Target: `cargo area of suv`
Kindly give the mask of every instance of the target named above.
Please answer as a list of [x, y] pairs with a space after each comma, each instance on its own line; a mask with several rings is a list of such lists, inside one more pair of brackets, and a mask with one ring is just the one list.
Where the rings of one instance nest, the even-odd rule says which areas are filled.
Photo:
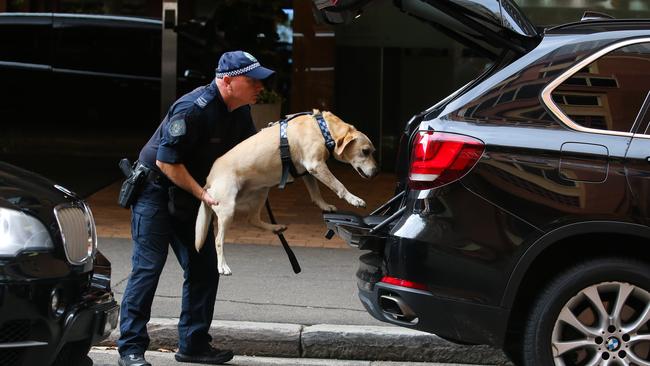
[[[646, 247], [650, 234], [647, 198], [650, 177], [648, 128], [650, 93], [650, 20], [618, 20], [588, 11], [582, 20], [546, 29], [534, 27], [513, 1], [403, 0], [394, 3], [417, 20], [428, 23], [493, 60], [492, 67], [460, 90], [406, 122], [395, 167], [399, 178], [394, 197], [367, 217], [342, 212], [323, 215], [328, 227], [354, 247], [368, 251], [361, 255], [357, 274], [360, 299], [370, 314], [379, 320], [433, 333], [456, 342], [493, 345], [504, 349], [517, 365], [650, 364], [650, 256]], [[351, 20], [368, 1], [327, 2], [314, 1], [324, 20], [334, 24]]]

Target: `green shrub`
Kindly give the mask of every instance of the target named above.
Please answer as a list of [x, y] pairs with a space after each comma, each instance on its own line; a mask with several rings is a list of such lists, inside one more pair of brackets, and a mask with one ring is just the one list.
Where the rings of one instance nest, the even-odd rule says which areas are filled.
[[282, 97], [276, 92], [272, 90], [269, 90], [265, 89], [258, 95], [257, 102], [259, 104], [272, 104], [277, 103], [282, 101]]

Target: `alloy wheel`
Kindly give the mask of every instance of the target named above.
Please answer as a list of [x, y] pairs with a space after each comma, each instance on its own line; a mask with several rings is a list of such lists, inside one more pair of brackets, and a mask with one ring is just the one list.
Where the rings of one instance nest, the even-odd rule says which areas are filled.
[[650, 366], [650, 294], [644, 289], [625, 282], [604, 282], [584, 288], [567, 302], [561, 310], [554, 324], [551, 344], [554, 363], [556, 366], [583, 365], [627, 365]]

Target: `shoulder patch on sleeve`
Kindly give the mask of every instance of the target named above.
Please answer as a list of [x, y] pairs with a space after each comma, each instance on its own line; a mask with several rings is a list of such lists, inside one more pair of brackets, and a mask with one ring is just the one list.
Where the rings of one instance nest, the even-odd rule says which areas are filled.
[[176, 137], [180, 136], [185, 135], [186, 131], [186, 127], [185, 120], [183, 119], [178, 119], [171, 122], [170, 123], [168, 127], [168, 131], [170, 136]]
[[216, 92], [210, 88], [205, 88], [208, 89], [204, 91], [194, 102], [194, 103], [202, 109], [215, 98], [216, 94]]

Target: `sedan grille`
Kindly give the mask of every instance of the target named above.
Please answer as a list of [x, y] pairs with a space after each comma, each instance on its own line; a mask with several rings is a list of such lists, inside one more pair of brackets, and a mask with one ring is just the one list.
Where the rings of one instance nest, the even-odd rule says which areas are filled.
[[74, 264], [80, 264], [84, 263], [91, 258], [96, 247], [96, 235], [94, 219], [90, 210], [86, 205], [81, 202], [71, 204], [65, 204], [57, 206], [54, 210], [55, 214], [60, 230], [66, 254], [68, 261]]
[[11, 366], [20, 365], [21, 363], [22, 356], [24, 352], [24, 348], [12, 348], [8, 349], [0, 349], [0, 364], [4, 366]]
[[[0, 345], [7, 343], [21, 342], [28, 340], [31, 330], [31, 324], [29, 320], [14, 320], [4, 323], [0, 329]], [[0, 348], [0, 365], [12, 366], [21, 364], [22, 356], [24, 352], [24, 348]]]
[[26, 341], [28, 339], [31, 329], [31, 324], [29, 320], [13, 320], [5, 323], [0, 328], [0, 343], [6, 343]]

